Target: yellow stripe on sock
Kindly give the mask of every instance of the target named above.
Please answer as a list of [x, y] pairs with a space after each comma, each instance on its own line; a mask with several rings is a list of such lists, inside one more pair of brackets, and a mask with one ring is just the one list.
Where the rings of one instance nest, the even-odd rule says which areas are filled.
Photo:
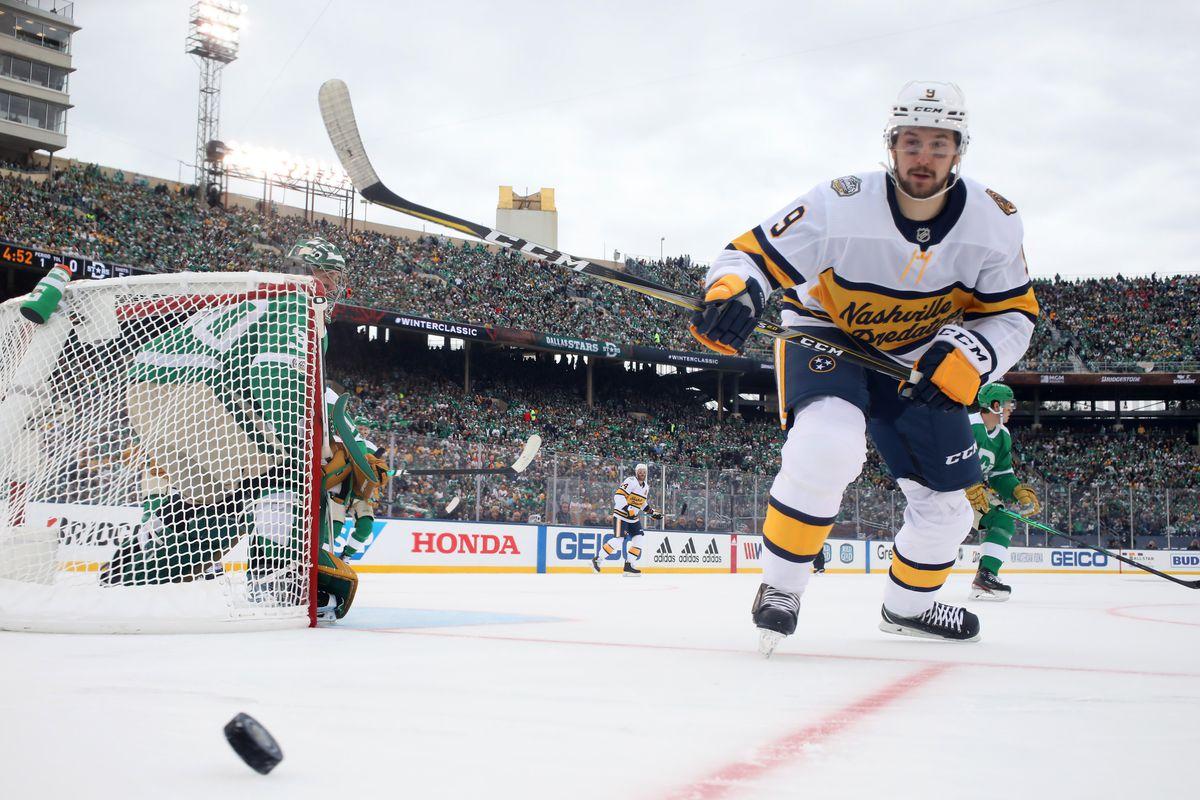
[[779, 506], [773, 501], [769, 504], [763, 528], [764, 537], [776, 548], [800, 557], [809, 558], [814, 557], [821, 549], [832, 528], [832, 524], [813, 524], [793, 517], [781, 510]]
[[931, 591], [939, 588], [946, 582], [954, 563], [931, 565], [914, 562], [904, 558], [898, 550], [894, 550], [890, 573], [898, 584], [920, 591]]

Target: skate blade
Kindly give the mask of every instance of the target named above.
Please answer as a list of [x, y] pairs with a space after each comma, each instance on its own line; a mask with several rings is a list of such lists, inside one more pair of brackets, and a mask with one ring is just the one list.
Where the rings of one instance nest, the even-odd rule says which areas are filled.
[[627, 578], [640, 578], [642, 573], [633, 573], [623, 572], [622, 575]]
[[893, 623], [884, 620], [879, 623], [879, 629], [884, 632], [896, 635], [906, 636], [914, 638], [922, 638], [932, 640], [958, 643], [962, 643], [978, 641], [981, 637], [978, 633], [974, 636], [966, 639], [951, 639]]
[[969, 597], [970, 600], [979, 600], [997, 602], [1004, 602], [1010, 599], [1011, 593], [1005, 594], [994, 592], [990, 590], [977, 588], [973, 587]]
[[785, 638], [785, 634], [775, 631], [760, 628], [759, 649], [760, 654], [766, 658], [770, 658], [778, 644]]

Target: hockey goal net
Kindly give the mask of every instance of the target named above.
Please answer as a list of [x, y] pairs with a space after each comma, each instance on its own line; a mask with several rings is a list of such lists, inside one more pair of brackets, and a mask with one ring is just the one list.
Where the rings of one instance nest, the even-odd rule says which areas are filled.
[[319, 479], [322, 311], [311, 278], [259, 273], [177, 274], [71, 282], [56, 313], [41, 326], [20, 315], [20, 297], [0, 305], [0, 629], [70, 632], [196, 632], [300, 626], [313, 623]]

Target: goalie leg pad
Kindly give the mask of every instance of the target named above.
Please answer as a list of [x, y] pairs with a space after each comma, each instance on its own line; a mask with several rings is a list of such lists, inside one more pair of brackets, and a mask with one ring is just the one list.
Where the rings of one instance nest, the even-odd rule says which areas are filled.
[[358, 578], [354, 570], [341, 559], [321, 548], [318, 558], [318, 591], [327, 593], [339, 599], [335, 614], [337, 619], [342, 619], [348, 612], [352, 604], [357, 588]]

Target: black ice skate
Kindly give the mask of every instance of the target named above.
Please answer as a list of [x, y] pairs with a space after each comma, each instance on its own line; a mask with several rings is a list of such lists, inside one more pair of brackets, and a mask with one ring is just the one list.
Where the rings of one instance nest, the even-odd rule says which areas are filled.
[[601, 569], [599, 561], [599, 556], [597, 555], [591, 559], [591, 565], [594, 572], [599, 573], [601, 572]]
[[971, 586], [970, 599], [975, 600], [985, 600], [1003, 602], [1011, 598], [1011, 587], [999, 580], [997, 574], [980, 566]]
[[635, 577], [639, 576], [643, 573], [631, 563], [627, 561], [624, 565], [623, 570], [623, 577]]
[[882, 620], [879, 627], [882, 631], [900, 635], [957, 641], [977, 641], [980, 636], [980, 626], [978, 617], [964, 608], [935, 602], [934, 606], [926, 612], [916, 617], [903, 617], [890, 613], [886, 607], [882, 607]]
[[759, 652], [769, 658], [777, 645], [785, 636], [795, 632], [800, 601], [799, 595], [776, 589], [764, 583], [760, 587], [752, 606], [752, 619], [760, 631]]

